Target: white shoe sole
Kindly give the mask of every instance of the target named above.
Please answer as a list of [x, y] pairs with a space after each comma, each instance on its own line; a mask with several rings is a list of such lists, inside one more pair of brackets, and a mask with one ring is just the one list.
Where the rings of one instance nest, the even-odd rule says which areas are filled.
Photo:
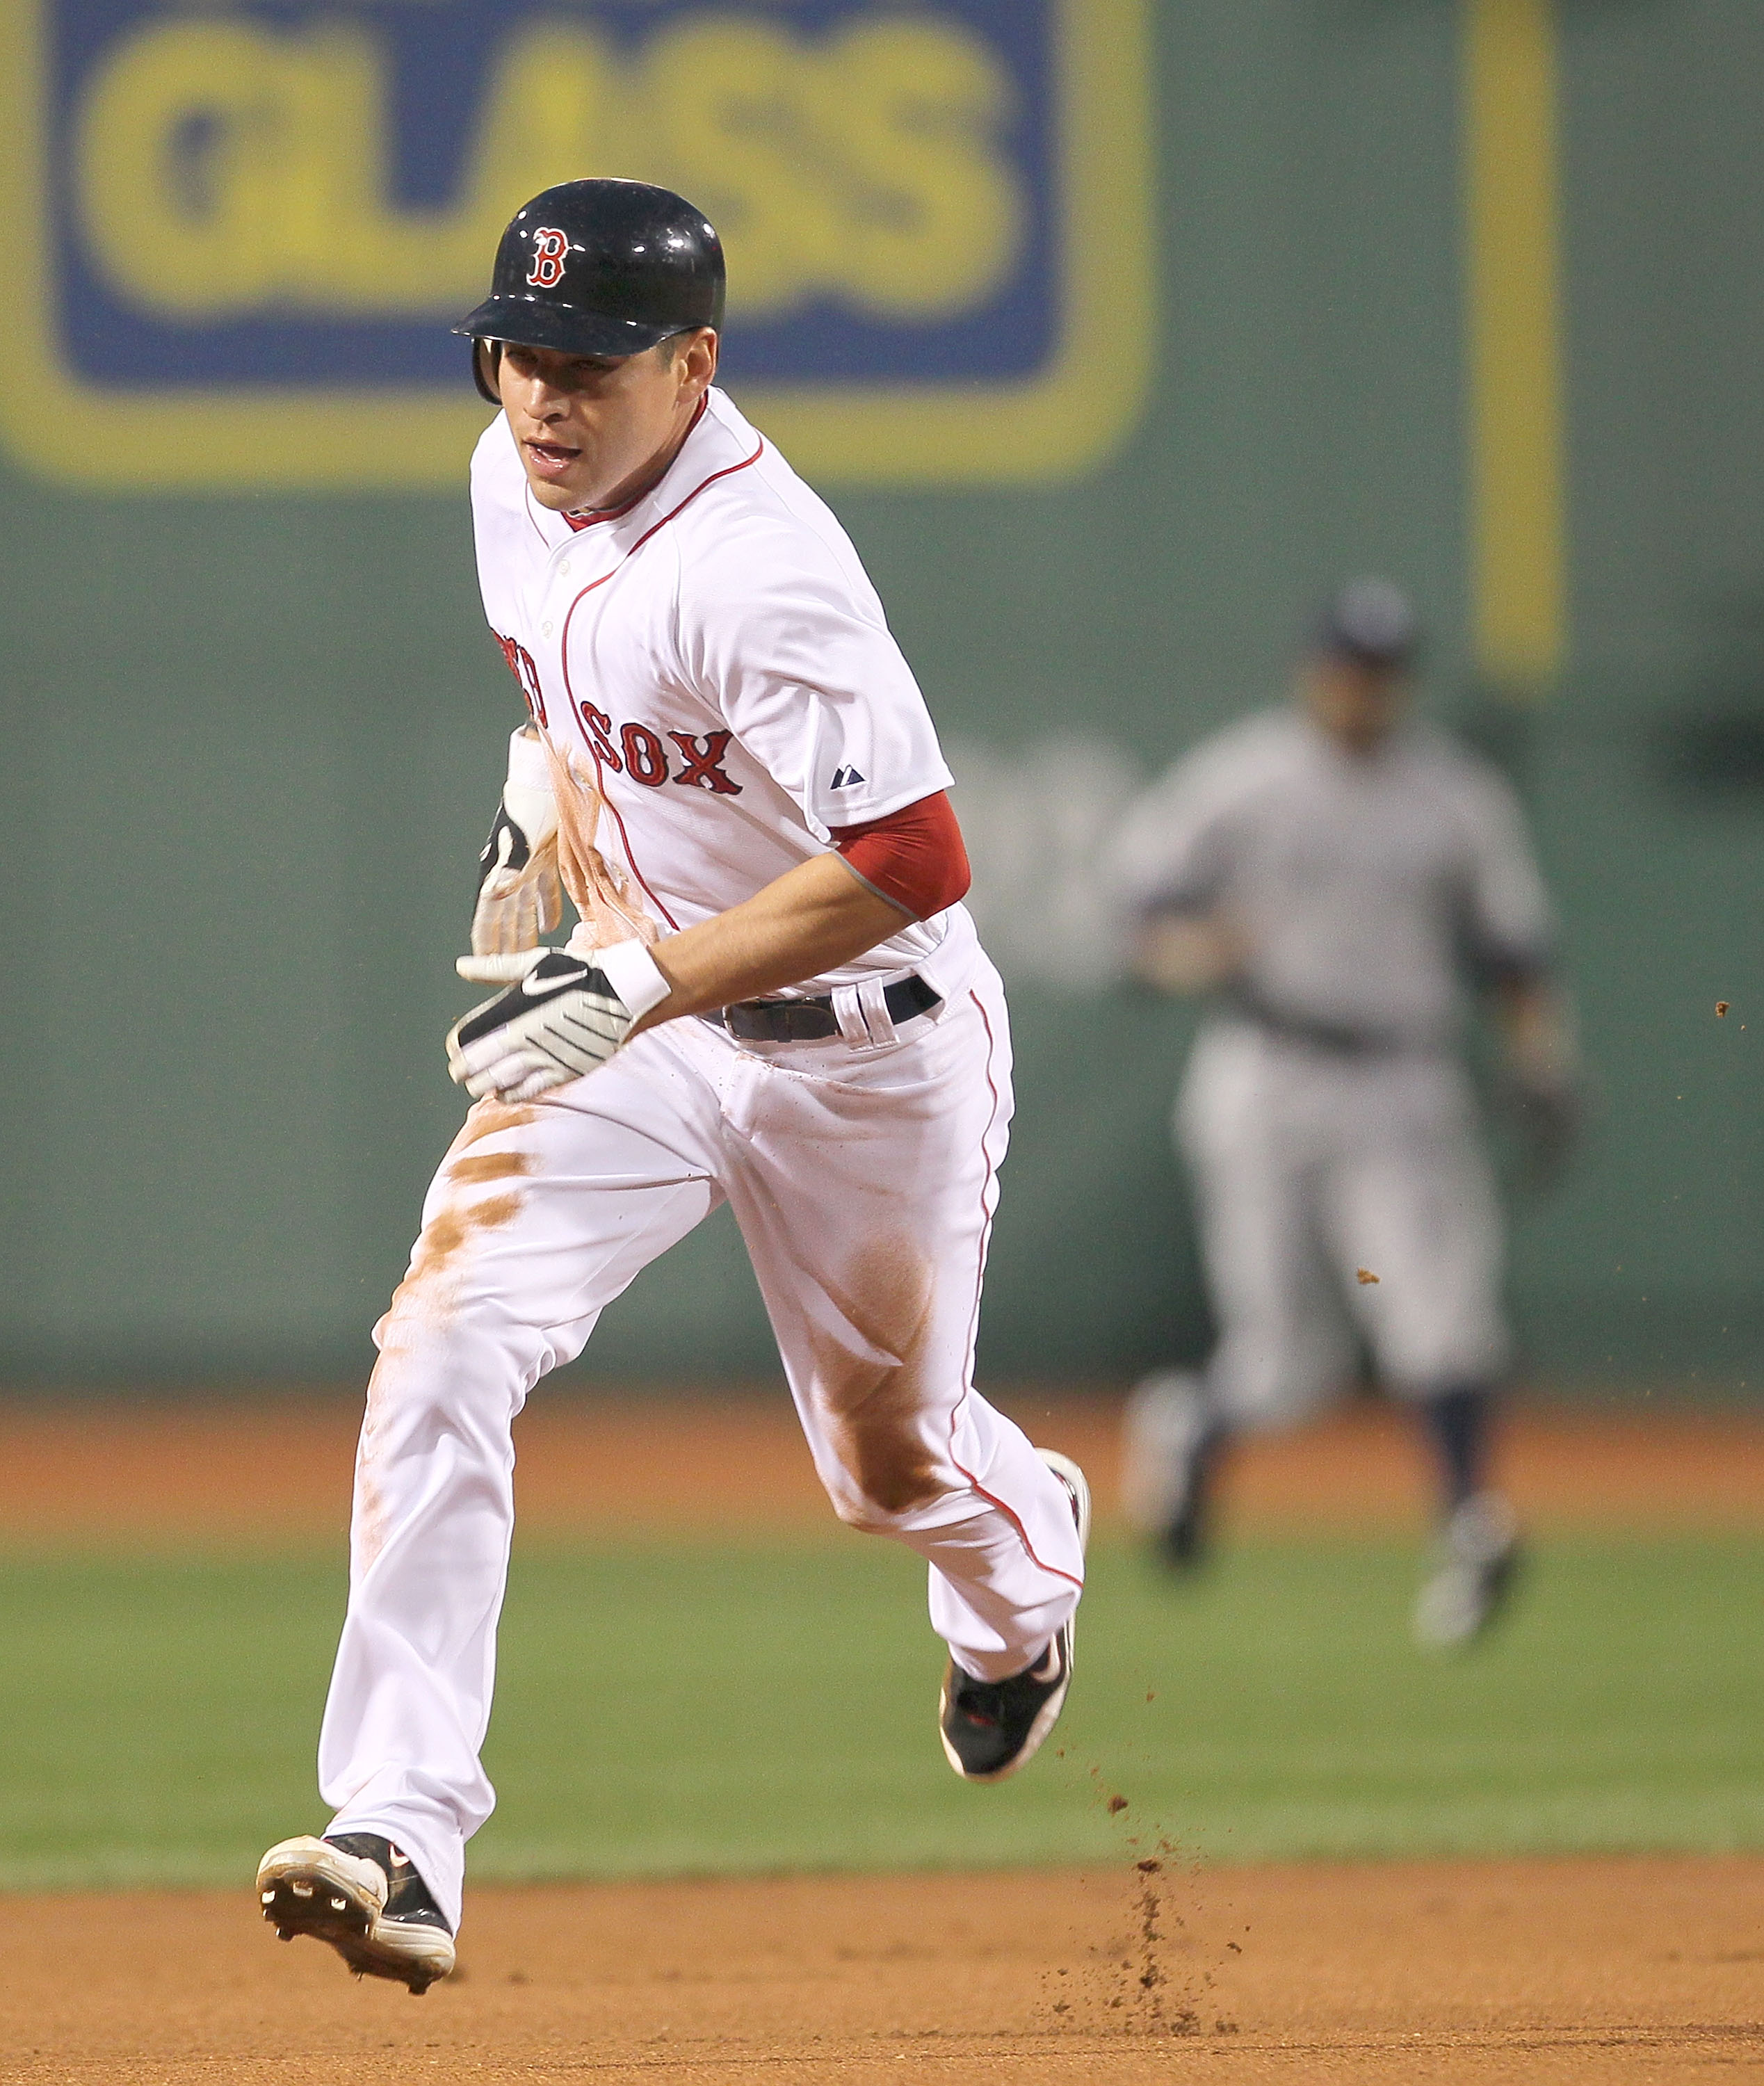
[[[947, 1759], [952, 1769], [966, 1782], [993, 1783], [1008, 1778], [1029, 1764], [1059, 1719], [1069, 1688], [1073, 1667], [1076, 1627], [1072, 1617], [1059, 1633], [1064, 1675], [1061, 1684], [1040, 1709], [1021, 1748], [1004, 1766], [989, 1773], [973, 1773], [965, 1766], [943, 1728], [949, 1709], [947, 1679], [939, 1695], [939, 1735]], [[1082, 1469], [1075, 1461], [1057, 1451], [1040, 1448], [1036, 1453], [1069, 1490], [1082, 1554], [1087, 1552], [1092, 1518], [1091, 1490]]]
[[279, 1843], [265, 1854], [258, 1871], [257, 1889], [262, 1913], [284, 1941], [305, 1934], [334, 1947], [358, 1977], [370, 1975], [406, 1983], [415, 1996], [454, 1970], [456, 1951], [451, 1937], [441, 1927], [383, 1918], [388, 1880], [377, 1862], [348, 1854], [318, 1838], [303, 1835]]

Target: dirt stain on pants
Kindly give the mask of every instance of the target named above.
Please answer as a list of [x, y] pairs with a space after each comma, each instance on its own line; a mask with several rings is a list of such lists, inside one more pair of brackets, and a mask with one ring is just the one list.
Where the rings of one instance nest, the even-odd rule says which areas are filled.
[[822, 1412], [829, 1441], [867, 1502], [886, 1514], [900, 1513], [940, 1496], [948, 1487], [927, 1433], [924, 1362], [931, 1325], [935, 1275], [922, 1253], [910, 1238], [880, 1240], [863, 1254], [844, 1288], [822, 1285], [850, 1330], [844, 1339], [819, 1326], [809, 1330], [816, 1366], [814, 1400]]

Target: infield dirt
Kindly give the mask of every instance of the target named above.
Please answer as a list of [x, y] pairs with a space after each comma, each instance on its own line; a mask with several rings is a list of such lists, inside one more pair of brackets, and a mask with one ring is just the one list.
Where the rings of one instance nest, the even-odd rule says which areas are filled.
[[612, 2086], [729, 2086], [769, 2076], [815, 2086], [889, 2081], [1122, 2086], [1154, 2081], [1643, 2082], [1728, 2078], [1764, 2071], [1764, 1862], [1711, 1858], [1238, 1870], [1159, 1877], [1154, 1906], [1137, 1872], [751, 1880], [477, 1892], [461, 1942], [463, 1975], [415, 2001], [395, 1986], [353, 1982], [330, 1952], [306, 1940], [281, 1948], [256, 1918], [249, 1894], [0, 1901], [0, 2079], [124, 2086], [221, 2080], [306, 2086], [441, 2081], [499, 2086], [584, 2080]]
[[[1076, 1872], [791, 1878], [474, 1890], [461, 1943], [463, 1974], [416, 2001], [394, 1986], [353, 1983], [329, 1952], [305, 1940], [282, 1948], [257, 1918], [249, 1892], [0, 1897], [0, 2081], [134, 2086], [236, 2080], [288, 2086], [442, 2086], [589, 2080], [615, 2086], [731, 2086], [768, 2075], [816, 2086], [888, 2080], [1137, 2086], [1139, 2081], [1671, 2082], [1764, 2074], [1764, 1858], [1698, 1857], [1188, 1869], [1178, 1862]], [[179, 1543], [341, 1530], [355, 1412], [338, 1399], [207, 1409], [0, 1407], [0, 1505], [13, 1540]], [[790, 1527], [825, 1515], [786, 1406], [569, 1401], [539, 1406], [522, 1427], [524, 1520], [553, 1532]], [[1764, 1516], [1764, 1428], [1742, 1417], [1611, 1417], [1560, 1409], [1523, 1418], [1507, 1442], [1507, 1480], [1534, 1523], [1757, 1527]], [[1390, 1416], [1360, 1411], [1246, 1456], [1232, 1481], [1246, 1522], [1419, 1526], [1421, 1473]], [[1114, 1415], [1105, 1404], [1022, 1402], [1039, 1437], [1080, 1454], [1108, 1486]]]

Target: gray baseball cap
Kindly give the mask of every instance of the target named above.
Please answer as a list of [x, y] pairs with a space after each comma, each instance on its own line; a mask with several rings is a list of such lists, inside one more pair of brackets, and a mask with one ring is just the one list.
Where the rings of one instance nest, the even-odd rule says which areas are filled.
[[1411, 665], [1419, 648], [1421, 628], [1408, 597], [1392, 582], [1382, 577], [1366, 577], [1349, 582], [1331, 599], [1317, 620], [1314, 643], [1318, 653], [1373, 668], [1399, 672]]

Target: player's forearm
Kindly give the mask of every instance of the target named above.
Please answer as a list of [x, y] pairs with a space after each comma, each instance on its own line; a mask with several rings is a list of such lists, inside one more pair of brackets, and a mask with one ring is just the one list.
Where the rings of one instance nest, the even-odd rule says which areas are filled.
[[671, 988], [669, 996], [637, 1025], [641, 1028], [778, 990], [837, 968], [900, 932], [909, 915], [862, 883], [837, 855], [829, 854], [800, 864], [731, 909], [660, 942], [651, 954]]
[[1242, 968], [1245, 954], [1242, 937], [1225, 922], [1214, 916], [1155, 913], [1141, 921], [1132, 948], [1133, 968], [1140, 978], [1162, 991], [1175, 994], [1204, 993], [1222, 985]]
[[1504, 979], [1495, 988], [1494, 1003], [1510, 1063], [1516, 1076], [1536, 1086], [1552, 1086], [1573, 1080], [1579, 1067], [1579, 1053], [1572, 1007], [1560, 990], [1545, 976], [1529, 976]]

